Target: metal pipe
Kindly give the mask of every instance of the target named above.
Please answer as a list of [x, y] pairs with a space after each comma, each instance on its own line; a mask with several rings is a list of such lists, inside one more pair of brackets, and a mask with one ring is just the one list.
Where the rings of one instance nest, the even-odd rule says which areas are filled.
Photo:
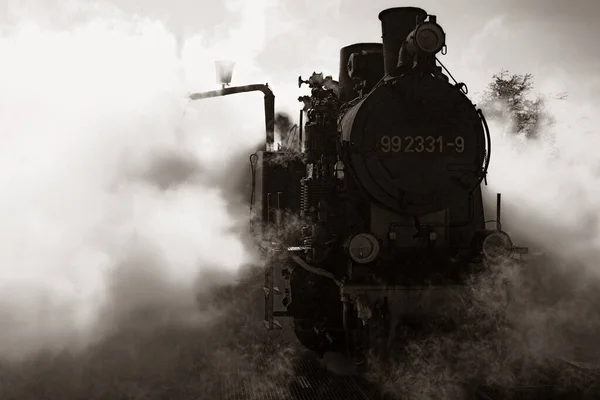
[[299, 257], [294, 255], [290, 258], [294, 261], [300, 266], [310, 272], [332, 279], [338, 287], [342, 288], [343, 286], [342, 282], [336, 279], [334, 275], [330, 272], [326, 270], [312, 266]]
[[497, 229], [499, 232], [501, 229], [501, 193], [497, 193], [497, 213], [496, 217]]
[[253, 85], [248, 85], [224, 88], [218, 90], [196, 93], [190, 95], [190, 100], [196, 100], [224, 96], [233, 94], [257, 91], [261, 91], [264, 95], [265, 120], [266, 132], [266, 151], [273, 151], [274, 143], [274, 132], [275, 110], [275, 96], [267, 84], [251, 84]]
[[304, 110], [302, 109], [300, 110], [299, 121], [299, 151], [302, 152], [304, 148], [303, 137], [303, 118]]

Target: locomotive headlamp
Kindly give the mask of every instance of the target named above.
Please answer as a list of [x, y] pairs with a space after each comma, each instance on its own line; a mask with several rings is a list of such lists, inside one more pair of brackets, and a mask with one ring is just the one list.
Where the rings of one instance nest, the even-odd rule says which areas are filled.
[[440, 25], [434, 22], [426, 22], [419, 25], [414, 32], [414, 42], [417, 48], [422, 52], [430, 54], [436, 54], [442, 49], [445, 44], [445, 33]]
[[232, 75], [235, 64], [235, 62], [226, 60], [215, 61], [216, 75], [217, 81], [225, 87], [225, 86], [230, 84], [232, 79]]
[[482, 246], [484, 254], [490, 261], [496, 262], [509, 257], [512, 252], [513, 245], [509, 235], [504, 232], [500, 231], [496, 231], [486, 237], [484, 241]]
[[348, 245], [348, 250], [351, 258], [356, 262], [362, 264], [370, 263], [375, 260], [379, 253], [379, 242], [376, 237], [368, 233], [360, 233], [351, 238]]

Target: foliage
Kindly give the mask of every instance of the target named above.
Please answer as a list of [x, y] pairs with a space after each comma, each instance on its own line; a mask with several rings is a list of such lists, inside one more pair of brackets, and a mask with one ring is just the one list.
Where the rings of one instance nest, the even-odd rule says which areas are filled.
[[[498, 73], [493, 75], [491, 81], [488, 85], [483, 97], [482, 107], [488, 116], [492, 118], [504, 119], [509, 118], [515, 125], [515, 132], [529, 138], [535, 138], [539, 136], [541, 126], [554, 123], [553, 118], [546, 112], [546, 101], [542, 95], [532, 96], [532, 91], [534, 87], [532, 74], [511, 74], [506, 70], [502, 70]], [[567, 95], [563, 93], [556, 96], [557, 99], [565, 99]]]

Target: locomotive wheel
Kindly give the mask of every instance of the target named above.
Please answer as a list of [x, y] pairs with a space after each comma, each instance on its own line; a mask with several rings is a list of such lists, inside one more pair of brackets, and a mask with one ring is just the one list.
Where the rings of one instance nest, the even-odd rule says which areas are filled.
[[319, 357], [322, 357], [327, 350], [326, 345], [324, 342], [323, 338], [314, 331], [313, 326], [310, 321], [298, 318], [294, 318], [294, 332], [299, 342], [306, 348], [318, 354]]
[[294, 318], [294, 332], [299, 342], [306, 348], [318, 354], [319, 357], [323, 357], [324, 354], [328, 352], [343, 352], [345, 341], [343, 335], [336, 337], [336, 332], [330, 332], [328, 335], [324, 333], [317, 333], [314, 328], [314, 321], [306, 319]]

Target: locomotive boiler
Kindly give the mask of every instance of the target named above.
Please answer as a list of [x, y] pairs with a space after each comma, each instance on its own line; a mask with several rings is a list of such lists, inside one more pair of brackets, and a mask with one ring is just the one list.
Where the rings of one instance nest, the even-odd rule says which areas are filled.
[[401, 7], [380, 12], [383, 43], [356, 43], [341, 49], [338, 81], [315, 73], [307, 80], [299, 79], [299, 85], [308, 84], [311, 94], [298, 98], [304, 105], [305, 124], [300, 123], [300, 146], [294, 150], [261, 151], [251, 156], [253, 175], [253, 206], [255, 231], [269, 255], [265, 279], [265, 322], [269, 329], [281, 328], [279, 317], [290, 317], [297, 339], [306, 347], [322, 354], [328, 351], [344, 351], [357, 363], [363, 363], [367, 349], [373, 345], [374, 330], [386, 332], [385, 339], [391, 341], [398, 326], [418, 325], [432, 319], [455, 321], [470, 277], [508, 258], [518, 258], [526, 249], [515, 247], [500, 225], [500, 198], [498, 194], [496, 226], [486, 229], [481, 187], [485, 181], [491, 154], [490, 135], [483, 113], [469, 100], [465, 84], [450, 81], [436, 55], [446, 51], [445, 33], [434, 16], [419, 8]]

